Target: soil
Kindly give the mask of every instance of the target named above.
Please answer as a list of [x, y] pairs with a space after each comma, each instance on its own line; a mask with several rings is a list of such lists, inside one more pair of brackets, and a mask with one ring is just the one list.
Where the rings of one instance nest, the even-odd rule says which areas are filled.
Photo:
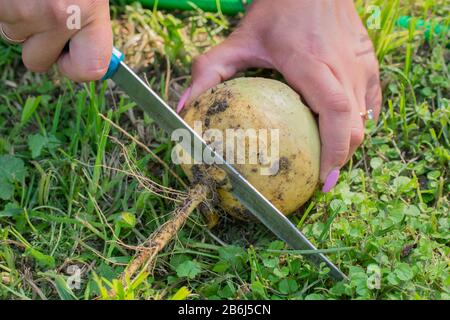
[[290, 165], [290, 160], [286, 157], [281, 157], [279, 161], [279, 173], [283, 172], [287, 172], [289, 170], [291, 163]]
[[206, 114], [207, 116], [211, 116], [225, 111], [229, 106], [228, 102], [225, 100], [216, 100], [208, 109]]

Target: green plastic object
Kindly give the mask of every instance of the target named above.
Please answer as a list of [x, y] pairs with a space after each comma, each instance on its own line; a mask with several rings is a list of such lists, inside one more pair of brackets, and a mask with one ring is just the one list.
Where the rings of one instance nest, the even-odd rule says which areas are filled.
[[[252, 0], [139, 0], [138, 2], [142, 3], [142, 5], [149, 8], [153, 8], [156, 3], [157, 7], [163, 9], [191, 10], [196, 7], [208, 12], [218, 12], [219, 6], [222, 13], [229, 15], [234, 15], [241, 12], [244, 12], [246, 5], [250, 4]], [[128, 3], [137, 2], [134, 0], [127, 0]]]
[[[436, 23], [431, 22], [420, 19], [415, 19], [415, 30], [425, 30], [425, 37], [428, 41], [430, 39], [432, 32], [433, 29], [433, 36], [438, 37], [445, 36], [448, 31], [448, 28]], [[397, 25], [403, 28], [408, 29], [413, 21], [413, 18], [409, 16], [402, 16], [396, 21]]]

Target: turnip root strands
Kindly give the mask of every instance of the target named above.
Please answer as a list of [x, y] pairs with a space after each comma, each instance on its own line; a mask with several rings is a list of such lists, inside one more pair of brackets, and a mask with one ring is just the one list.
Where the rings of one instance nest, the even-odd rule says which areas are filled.
[[175, 236], [184, 224], [193, 211], [202, 203], [206, 201], [209, 191], [207, 187], [202, 185], [196, 185], [191, 189], [187, 198], [173, 213], [173, 217], [159, 228], [146, 242], [142, 250], [127, 267], [121, 278], [122, 283], [126, 283], [141, 269], [147, 270], [153, 264], [158, 253], [162, 251]]
[[[157, 230], [140, 246], [132, 246], [124, 244], [120, 239], [116, 239], [120, 245], [128, 249], [135, 250], [137, 253], [135, 257], [127, 267], [120, 277], [120, 281], [124, 287], [133, 282], [133, 278], [142, 272], [146, 272], [151, 269], [155, 262], [158, 254], [168, 245], [185, 223], [191, 214], [202, 204], [206, 204], [207, 208], [208, 197], [211, 193], [211, 188], [203, 184], [196, 184], [187, 191], [180, 191], [165, 187], [142, 175], [134, 164], [125, 145], [113, 136], [109, 138], [120, 146], [122, 150], [121, 154], [124, 159], [124, 164], [128, 167], [124, 170], [102, 166], [105, 169], [114, 171], [125, 174], [135, 179], [139, 182], [139, 186], [151, 193], [168, 200], [177, 203], [176, 207], [172, 213], [172, 217]], [[140, 146], [154, 157], [160, 162], [163, 162], [158, 157], [139, 141], [106, 117], [100, 114], [103, 119], [123, 133], [137, 145]], [[111, 288], [108, 294], [111, 297], [115, 296], [115, 290]], [[168, 167], [167, 167], [176, 179], [181, 179]], [[111, 226], [107, 226], [113, 230]]]

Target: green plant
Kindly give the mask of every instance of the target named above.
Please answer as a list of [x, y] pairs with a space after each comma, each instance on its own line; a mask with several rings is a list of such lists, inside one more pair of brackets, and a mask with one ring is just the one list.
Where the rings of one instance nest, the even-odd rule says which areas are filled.
[[[167, 136], [157, 126], [154, 120], [144, 117], [134, 103], [106, 83], [74, 84], [60, 77], [54, 70], [46, 76], [27, 72], [21, 64], [19, 50], [0, 43], [0, 138], [0, 298], [39, 299], [140, 299], [449, 299], [449, 227], [450, 93], [447, 39], [434, 39], [426, 43], [423, 33], [397, 29], [387, 18], [407, 14], [448, 24], [449, 12], [444, 0], [421, 1], [412, 6], [408, 2], [378, 0], [365, 3], [380, 5], [384, 19], [380, 30], [370, 30], [381, 64], [384, 93], [384, 107], [379, 124], [368, 124], [366, 142], [343, 171], [341, 181], [331, 194], [318, 193], [291, 219], [319, 247], [351, 277], [349, 283], [333, 283], [328, 280], [326, 267], [318, 270], [307, 263], [300, 255], [310, 253], [291, 251], [258, 223], [243, 224], [224, 218], [216, 229], [209, 230], [201, 214], [193, 214], [170, 247], [159, 254], [156, 266], [124, 284], [118, 278], [134, 256], [136, 247], [168, 220], [175, 203], [142, 187], [122, 157], [125, 148], [134, 171], [157, 184], [184, 192], [184, 186], [170, 171], [175, 172], [186, 181], [182, 171], [170, 163], [172, 146]], [[159, 93], [175, 106], [180, 94], [189, 81], [190, 64], [195, 54], [220, 41], [237, 24], [232, 18], [225, 22], [223, 16], [199, 11], [175, 14], [142, 9], [138, 6], [112, 6], [117, 46], [127, 48], [127, 58]], [[104, 115], [147, 146], [155, 155], [148, 153], [98, 114]], [[72, 275], [69, 265], [81, 269], [80, 289], [68, 286]], [[268, 73], [253, 70], [247, 74], [256, 76]], [[360, 1], [360, 13], [365, 16], [366, 11]], [[109, 296], [111, 288], [117, 294]]]

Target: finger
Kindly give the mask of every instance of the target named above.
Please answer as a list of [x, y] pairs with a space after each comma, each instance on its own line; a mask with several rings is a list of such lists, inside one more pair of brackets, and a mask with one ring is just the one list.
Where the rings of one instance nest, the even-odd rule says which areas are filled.
[[3, 23], [2, 22], [1, 27], [8, 38], [19, 41], [22, 41], [28, 39], [35, 31], [31, 28], [29, 28], [21, 26], [17, 26], [16, 24], [11, 24]]
[[239, 71], [247, 68], [258, 67], [270, 68], [271, 66], [267, 59], [264, 58], [264, 51], [245, 36], [238, 32], [236, 32], [225, 41], [199, 57], [194, 61], [192, 72], [192, 87], [189, 101], [191, 101], [210, 88], [220, 83], [229, 79]]
[[[379, 80], [378, 63], [372, 59], [370, 66], [366, 66], [366, 70], [374, 70], [371, 76], [368, 80], [362, 79], [357, 82], [358, 84], [354, 91], [354, 96], [357, 102], [360, 112], [356, 109], [353, 109], [352, 116], [352, 122], [351, 139], [349, 156], [347, 160], [350, 160], [357, 149], [363, 142], [365, 133], [365, 126], [368, 119], [368, 114], [372, 111], [375, 122], [379, 115], [381, 106], [381, 88]], [[362, 86], [359, 84], [366, 83], [368, 84]], [[365, 74], [363, 78], [366, 78]]]
[[376, 70], [368, 80], [365, 98], [367, 109], [372, 109], [374, 113], [374, 121], [377, 122], [381, 111], [382, 103], [382, 92], [379, 74]]
[[349, 154], [351, 134], [352, 118], [352, 104], [346, 89], [336, 77], [331, 69], [326, 65], [322, 63], [313, 61], [302, 61], [300, 68], [288, 68], [283, 71], [283, 75], [293, 88], [300, 92], [308, 104], [315, 112], [319, 114], [319, 125], [322, 147], [320, 177], [323, 182], [327, 182], [327, 178], [332, 174], [336, 177], [336, 172], [345, 164]]
[[26, 67], [30, 70], [36, 72], [47, 72], [51, 67], [51, 66], [57, 62], [64, 48], [70, 37], [70, 34], [66, 33], [67, 34], [62, 33], [58, 30], [53, 30], [49, 32], [36, 34], [26, 40], [27, 41], [23, 44], [22, 55], [22, 59]]
[[350, 160], [357, 149], [363, 143], [365, 134], [365, 127], [366, 119], [368, 111], [368, 107], [366, 103], [366, 88], [364, 84], [364, 78], [361, 74], [359, 78], [355, 75], [353, 75], [354, 77], [353, 83], [356, 82], [352, 95], [350, 95], [351, 102], [353, 106], [351, 115], [352, 119], [351, 131], [350, 146], [349, 154], [346, 163]]
[[374, 50], [373, 45], [369, 36], [367, 35], [362, 35], [362, 38], [367, 48], [364, 54], [358, 56], [362, 66], [361, 69], [365, 70], [364, 73], [364, 79], [358, 83], [364, 83], [364, 85], [361, 90], [364, 94], [364, 98], [367, 110], [372, 109], [374, 114], [374, 120], [377, 121], [381, 110], [382, 98], [382, 93], [380, 81], [380, 71], [379, 63]]
[[112, 53], [113, 43], [112, 29], [110, 24], [109, 11], [108, 15], [96, 20], [85, 27], [77, 33], [71, 38], [68, 52], [63, 54], [58, 61], [58, 65], [62, 73], [69, 78], [78, 82], [83, 82], [101, 79], [106, 73], [108, 69]]
[[325, 106], [330, 106], [319, 115], [319, 126], [322, 145], [321, 164], [320, 177], [322, 182], [326, 182], [329, 175], [333, 170], [338, 170], [345, 165], [349, 154], [351, 131], [351, 117], [349, 109], [349, 102], [343, 91], [342, 93], [333, 97], [323, 98], [323, 101], [319, 101]]
[[350, 146], [349, 153], [348, 157], [346, 161], [347, 162], [351, 159], [353, 155], [362, 143], [363, 143], [365, 134], [365, 122], [358, 109], [356, 109], [356, 108], [352, 110], [352, 120], [351, 131]]

